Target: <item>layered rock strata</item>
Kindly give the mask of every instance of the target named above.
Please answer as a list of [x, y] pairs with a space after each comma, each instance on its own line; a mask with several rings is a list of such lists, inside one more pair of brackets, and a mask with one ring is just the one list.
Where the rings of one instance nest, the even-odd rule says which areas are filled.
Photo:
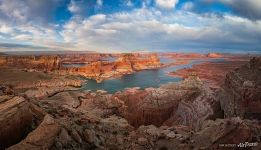
[[162, 66], [158, 57], [156, 54], [152, 54], [145, 57], [137, 57], [136, 58], [134, 54], [124, 54], [124, 55], [120, 57], [114, 62], [106, 62], [100, 61], [94, 62], [82, 67], [68, 68], [66, 69], [65, 73], [73, 74], [76, 75], [80, 75], [88, 78], [92, 78], [100, 82], [105, 79], [122, 76], [122, 75], [127, 74], [133, 73], [133, 72], [146, 69], [153, 69], [158, 68]]
[[237, 69], [233, 71], [232, 71], [226, 75], [225, 81], [220, 92], [220, 100], [222, 108], [224, 111], [225, 117], [229, 117], [240, 116], [241, 118], [256, 119], [261, 119], [261, 58], [254, 58], [250, 60], [250, 62]]
[[[139, 70], [149, 69], [153, 69], [158, 68], [162, 66], [158, 57], [157, 54], [139, 55], [129, 53], [131, 54], [121, 54], [117, 60], [112, 62], [108, 61], [103, 61], [102, 58], [105, 57], [109, 57], [109, 55], [101, 54], [74, 55], [50, 56], [46, 55], [40, 56], [0, 56], [0, 68], [15, 68], [24, 69], [27, 71], [42, 71], [50, 73], [63, 74], [70, 74], [94, 79], [100, 82], [105, 79], [121, 76], [125, 74], [129, 74]], [[73, 67], [69, 68], [63, 67], [62, 63], [75, 63], [76, 60], [78, 64], [79, 63], [89, 64], [81, 67]]]
[[209, 117], [214, 115], [219, 116], [220, 107], [218, 107], [219, 102], [215, 99], [214, 94], [211, 90], [204, 86], [197, 76], [191, 75], [186, 79], [182, 82], [177, 84], [173, 83], [171, 84], [163, 85], [159, 88], [148, 88], [144, 90], [132, 89], [126, 90], [121, 93], [114, 94], [114, 97], [123, 102], [124, 102], [125, 108], [121, 113], [133, 126], [137, 127], [143, 124], [146, 125], [153, 124], [160, 127], [163, 123], [167, 125], [185, 125], [190, 126], [192, 129]]
[[47, 71], [53, 71], [59, 69], [61, 66], [60, 60], [58, 56], [4, 56], [0, 57], [0, 66], [8, 67], [19, 68], [33, 69]]
[[31, 129], [31, 124], [33, 120], [33, 115], [30, 113], [29, 108], [29, 103], [22, 97], [6, 95], [1, 95], [0, 98], [0, 149], [1, 149], [5, 148], [14, 144], [26, 136]]
[[[209, 149], [225, 149], [228, 144], [232, 148], [238, 148], [240, 144], [246, 142], [251, 143], [253, 149], [260, 149], [260, 140], [261, 128], [259, 120], [249, 120], [238, 117], [218, 119], [222, 114], [219, 103], [218, 98], [219, 93], [211, 90], [195, 75], [191, 75], [186, 79], [179, 83], [173, 83], [162, 86], [158, 88], [148, 88], [143, 90], [138, 88], [132, 88], [112, 94], [108, 94], [104, 91], [100, 90], [96, 92], [86, 91], [64, 91], [48, 97], [40, 97], [37, 101], [33, 95], [25, 98], [18, 96], [14, 96], [12, 92], [12, 87], [1, 86], [0, 109], [0, 118], [4, 119], [0, 125], [3, 125], [0, 136], [5, 135], [13, 135], [12, 133], [15, 129], [9, 130], [5, 122], [9, 122], [13, 128], [21, 119], [18, 115], [27, 114], [35, 119], [34, 124], [28, 124], [31, 128], [30, 133], [22, 136], [26, 138], [20, 138], [8, 145], [5, 145], [0, 148], [15, 149], [123, 149]], [[249, 68], [246, 72], [240, 71], [242, 68], [235, 71], [241, 78], [248, 75]], [[259, 83], [259, 78], [254, 73], [253, 76], [248, 78], [255, 82]], [[227, 110], [234, 109], [233, 105], [229, 105], [223, 108], [226, 115]], [[250, 64], [256, 68], [259, 61], [253, 59]], [[250, 95], [256, 97], [256, 90], [248, 90]], [[234, 86], [229, 86], [231, 89], [238, 89]], [[11, 113], [13, 117], [5, 118]], [[227, 80], [236, 81], [232, 78], [227, 78]], [[254, 112], [247, 114], [255, 116]], [[249, 87], [251, 83], [244, 83]], [[227, 97], [228, 102], [233, 101]], [[8, 141], [13, 137], [7, 137]], [[236, 112], [235, 116], [241, 114]], [[247, 110], [247, 106], [243, 109]], [[227, 81], [224, 83], [231, 83]]]

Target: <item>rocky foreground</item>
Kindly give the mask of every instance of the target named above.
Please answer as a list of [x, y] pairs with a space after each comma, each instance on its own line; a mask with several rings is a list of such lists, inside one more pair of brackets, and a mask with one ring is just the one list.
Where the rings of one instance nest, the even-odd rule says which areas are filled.
[[[238, 148], [238, 146], [254, 149], [261, 149], [260, 143], [261, 129], [260, 121], [261, 105], [261, 58], [253, 58], [250, 62], [235, 70], [227, 74], [221, 88], [213, 90], [206, 84], [200, 80], [197, 75], [191, 74], [184, 81], [177, 83], [172, 83], [163, 85], [158, 88], [148, 88], [143, 90], [138, 88], [131, 88], [111, 94], [101, 90], [96, 92], [86, 91], [57, 90], [55, 87], [74, 86], [78, 86], [82, 83], [78, 80], [65, 77], [61, 80], [53, 78], [38, 82], [31, 87], [24, 87], [12, 82], [1, 85], [0, 90], [0, 137], [1, 149], [75, 149], [159, 149], [163, 150], [182, 149], [213, 149]], [[50, 89], [52, 89], [44, 94], [38, 94]]]

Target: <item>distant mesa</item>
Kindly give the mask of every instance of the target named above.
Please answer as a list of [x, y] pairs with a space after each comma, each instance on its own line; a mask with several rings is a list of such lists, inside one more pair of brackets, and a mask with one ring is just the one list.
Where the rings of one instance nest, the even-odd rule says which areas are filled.
[[207, 57], [212, 58], [220, 58], [224, 56], [218, 53], [209, 53], [208, 52]]

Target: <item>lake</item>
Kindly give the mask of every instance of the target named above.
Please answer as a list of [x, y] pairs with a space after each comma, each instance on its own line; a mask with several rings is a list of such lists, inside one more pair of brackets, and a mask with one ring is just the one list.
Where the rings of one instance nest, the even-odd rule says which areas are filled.
[[[149, 87], [158, 87], [162, 84], [168, 83], [171, 82], [177, 82], [182, 80], [181, 78], [168, 76], [167, 73], [170, 72], [175, 71], [179, 69], [188, 68], [192, 67], [192, 65], [204, 62], [205, 61], [212, 61], [210, 62], [219, 61], [226, 61], [223, 59], [213, 59], [209, 60], [195, 60], [191, 61], [191, 63], [183, 65], [172, 66], [164, 68], [148, 70], [144, 70], [136, 72], [132, 74], [125, 75], [119, 78], [105, 80], [101, 83], [97, 83], [95, 80], [87, 79], [87, 81], [85, 85], [83, 85], [82, 90], [90, 90], [94, 91], [99, 90], [104, 90], [110, 92], [108, 93], [113, 93], [117, 91], [124, 90], [125, 88], [134, 87], [139, 87], [143, 89]], [[170, 60], [166, 58], [164, 58], [160, 60], [162, 61], [160, 62], [173, 62], [176, 60]]]

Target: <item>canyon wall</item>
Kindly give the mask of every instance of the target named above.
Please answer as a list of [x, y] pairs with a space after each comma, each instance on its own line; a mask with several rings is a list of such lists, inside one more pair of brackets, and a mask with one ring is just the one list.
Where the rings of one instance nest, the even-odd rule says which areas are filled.
[[249, 63], [246, 64], [241, 67], [234, 70], [227, 74], [224, 82], [223, 87], [220, 92], [220, 100], [222, 108], [224, 111], [225, 117], [231, 117], [238, 116], [242, 118], [254, 119], [261, 119], [261, 58], [252, 58]]
[[29, 103], [22, 97], [6, 95], [2, 95], [0, 94], [0, 122], [0, 149], [5, 149], [3, 148], [8, 147], [18, 142], [22, 139], [30, 132], [33, 119], [33, 115], [28, 111], [29, 107]]
[[175, 125], [183, 125], [188, 126], [193, 129], [195, 129], [201, 125], [205, 119], [223, 117], [220, 109], [219, 104], [214, 94], [208, 87], [204, 86], [200, 79], [196, 75], [191, 75], [186, 79], [179, 83], [174, 83], [163, 85], [159, 88], [148, 88], [144, 90], [133, 88], [125, 90], [122, 92], [118, 92], [112, 96], [124, 104], [119, 110], [120, 114], [129, 121], [129, 123], [135, 127], [139, 127], [141, 125], [148, 125], [152, 124], [158, 126], [166, 125], [170, 126]]
[[[117, 77], [126, 74], [132, 73], [139, 70], [150, 69], [158, 68], [162, 66], [158, 57], [157, 54], [149, 54], [143, 55], [133, 54], [123, 54], [117, 55], [118, 59], [114, 61], [102, 60], [107, 58], [113, 56], [109, 54], [87, 54], [52, 56], [0, 56], [0, 67], [4, 67], [24, 69], [29, 70], [31, 69], [41, 71], [51, 71], [60, 74], [67, 74], [84, 76], [84, 77], [96, 79], [97, 81], [101, 81], [113, 77]], [[63, 63], [67, 64], [82, 63], [87, 65], [80, 67], [73, 67], [67, 68], [62, 65]]]
[[58, 56], [3, 56], [1, 57], [0, 58], [0, 66], [3, 67], [21, 68], [32, 69], [47, 71], [52, 71], [60, 68], [60, 60]]
[[[25, 90], [17, 92], [16, 86], [0, 85], [0, 149], [9, 149], [13, 150], [20, 149], [225, 149], [227, 145], [234, 146], [231, 148], [238, 148], [240, 143], [248, 142], [255, 146], [246, 148], [260, 149], [260, 138], [261, 128], [259, 120], [249, 120], [253, 118], [259, 119], [260, 113], [260, 58], [253, 58], [248, 64], [237, 69], [227, 74], [224, 84], [219, 92], [213, 91], [198, 78], [195, 74], [191, 74], [181, 82], [162, 85], [158, 88], [148, 88], [144, 89], [136, 88], [130, 88], [111, 94], [106, 93], [106, 91], [99, 90], [95, 92], [91, 91], [82, 91], [69, 89], [57, 92], [56, 90], [67, 85], [73, 85], [78, 86], [82, 82], [77, 82], [73, 80], [63, 80], [49, 77], [42, 81], [42, 77], [32, 84], [32, 86], [17, 86]], [[129, 62], [129, 58], [134, 56], [125, 56], [125, 58], [121, 58], [119, 62]], [[25, 72], [28, 75], [37, 72]], [[43, 92], [45, 96], [36, 96]], [[222, 108], [226, 118], [223, 119]], [[123, 63], [122, 68], [129, 66]], [[97, 66], [104, 65], [98, 63]]]
[[99, 61], [93, 62], [87, 65], [82, 67], [66, 68], [65, 67], [65, 72], [71, 74], [84, 76], [84, 77], [96, 79], [97, 81], [101, 81], [112, 77], [116, 77], [120, 76], [124, 74], [129, 74], [139, 70], [150, 69], [158, 68], [162, 66], [158, 57], [157, 54], [152, 54], [145, 56], [137, 56], [134, 54], [122, 54], [117, 60], [113, 62], [103, 61]]

